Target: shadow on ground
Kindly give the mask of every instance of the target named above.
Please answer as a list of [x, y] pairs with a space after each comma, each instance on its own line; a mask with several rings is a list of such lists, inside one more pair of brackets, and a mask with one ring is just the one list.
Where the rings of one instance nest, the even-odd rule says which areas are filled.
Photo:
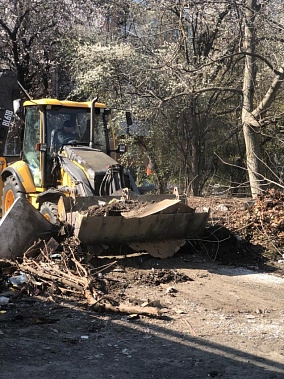
[[175, 331], [171, 329], [171, 320], [158, 321], [144, 317], [130, 322], [126, 317], [93, 313], [82, 305], [68, 302], [59, 304], [33, 299], [24, 299], [9, 307], [5, 315], [0, 315], [0, 343], [1, 349], [0, 362], [1, 370], [0, 379], [55, 378], [166, 378], [205, 378], [210, 377], [263, 379], [284, 378], [284, 365], [273, 360], [261, 358], [255, 355], [221, 343], [211, 343], [207, 337], [194, 337], [185, 325], [184, 330]]

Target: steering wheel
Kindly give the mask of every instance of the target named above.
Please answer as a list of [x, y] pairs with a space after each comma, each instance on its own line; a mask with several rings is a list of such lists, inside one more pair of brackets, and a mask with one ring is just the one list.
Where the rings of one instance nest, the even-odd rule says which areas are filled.
[[68, 137], [64, 139], [62, 143], [62, 145], [67, 144], [77, 144], [81, 142], [76, 139], [73, 139], [69, 137]]

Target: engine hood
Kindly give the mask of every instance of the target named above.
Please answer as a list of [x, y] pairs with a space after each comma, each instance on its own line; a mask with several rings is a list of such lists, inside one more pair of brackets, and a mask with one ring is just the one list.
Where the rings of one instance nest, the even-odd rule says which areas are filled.
[[67, 154], [68, 158], [72, 161], [77, 163], [84, 168], [87, 173], [91, 176], [100, 175], [106, 173], [108, 167], [117, 164], [115, 160], [106, 154], [98, 150], [88, 147], [82, 146], [76, 147], [64, 146], [64, 150]]
[[129, 187], [129, 172], [115, 161], [115, 160], [103, 152], [102, 151], [85, 146], [64, 146], [64, 154], [60, 155], [61, 163], [63, 168], [71, 177], [76, 184], [77, 191], [80, 196], [105, 195], [110, 195], [124, 187]]

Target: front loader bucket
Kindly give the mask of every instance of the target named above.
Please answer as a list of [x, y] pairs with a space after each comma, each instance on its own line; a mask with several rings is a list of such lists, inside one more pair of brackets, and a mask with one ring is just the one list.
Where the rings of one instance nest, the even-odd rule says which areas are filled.
[[9, 259], [23, 256], [24, 252], [36, 241], [51, 231], [54, 226], [49, 222], [24, 198], [18, 198], [0, 221], [0, 258], [4, 258]]
[[69, 221], [74, 227], [74, 234], [83, 243], [87, 245], [104, 244], [108, 245], [122, 243], [127, 244], [136, 250], [141, 250], [152, 251], [152, 255], [155, 255], [149, 244], [165, 243], [165, 241], [170, 241], [171, 253], [166, 254], [166, 256], [172, 255], [176, 250], [177, 246], [184, 244], [186, 239], [194, 238], [201, 235], [204, 231], [208, 217], [208, 213], [197, 213], [191, 208], [178, 200], [164, 200], [157, 203], [144, 205], [138, 208], [126, 212], [122, 212], [117, 216], [109, 215], [99, 216], [84, 212], [69, 213]]

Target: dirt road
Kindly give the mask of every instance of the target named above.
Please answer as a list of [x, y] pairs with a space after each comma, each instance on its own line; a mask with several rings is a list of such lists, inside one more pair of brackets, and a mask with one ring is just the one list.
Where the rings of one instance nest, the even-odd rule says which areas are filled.
[[68, 298], [57, 302], [54, 296], [47, 300], [39, 297], [24, 298], [9, 305], [6, 309], [6, 313], [0, 314], [0, 379], [55, 378], [200, 378], [217, 377], [229, 379], [236, 378], [284, 378], [284, 278], [237, 267], [223, 266], [207, 261], [203, 257], [184, 253], [165, 260], [154, 259], [146, 255], [121, 260], [114, 270], [105, 275], [116, 281], [116, 291], [125, 303], [140, 304], [151, 299], [162, 308], [163, 317], [155, 318], [93, 313], [84, 303], [73, 302]]

